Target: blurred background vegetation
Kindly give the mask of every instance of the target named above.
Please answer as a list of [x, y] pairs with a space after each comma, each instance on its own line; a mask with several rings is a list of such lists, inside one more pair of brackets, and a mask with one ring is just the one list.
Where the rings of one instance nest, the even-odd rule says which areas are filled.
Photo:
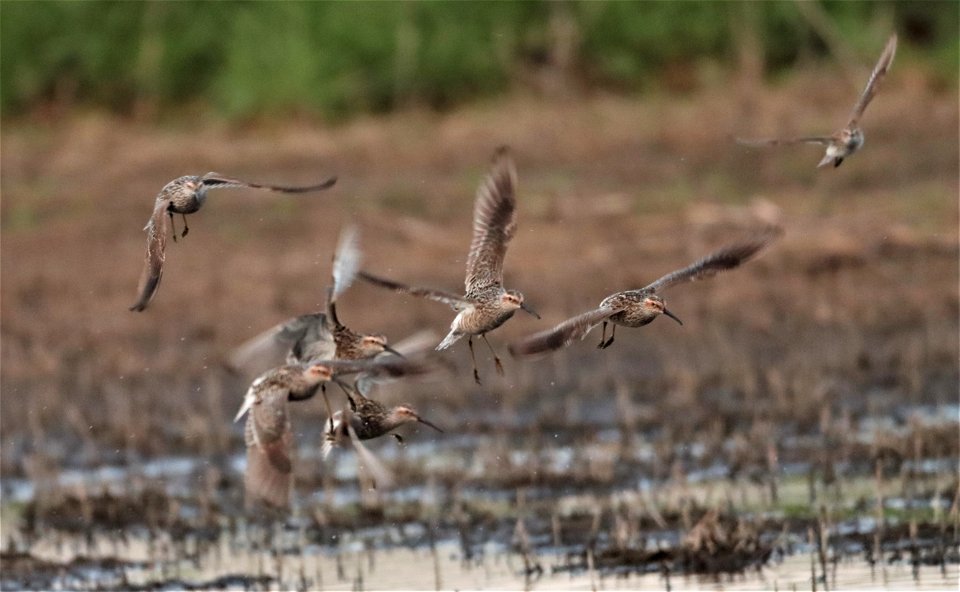
[[775, 78], [801, 62], [828, 57], [846, 66], [871, 64], [891, 29], [901, 33], [900, 58], [923, 64], [937, 84], [956, 84], [960, 46], [958, 2], [899, 2], [751, 3], [695, 2], [211, 2], [3, 2], [0, 22], [2, 63], [0, 101], [3, 117], [56, 116], [78, 108], [99, 110], [147, 121], [194, 113], [236, 122], [261, 117], [298, 115], [336, 121], [355, 115], [412, 106], [443, 109], [474, 99], [517, 90], [549, 94], [596, 92], [686, 92], [749, 67], [766, 78]]

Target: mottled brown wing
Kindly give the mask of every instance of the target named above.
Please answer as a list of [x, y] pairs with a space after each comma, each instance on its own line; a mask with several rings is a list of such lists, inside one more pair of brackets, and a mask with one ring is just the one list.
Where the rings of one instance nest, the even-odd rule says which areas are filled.
[[786, 145], [790, 145], [802, 143], [812, 143], [826, 145], [831, 142], [831, 137], [813, 136], [808, 137], [781, 138], [759, 139], [753, 139], [735, 138], [736, 142], [741, 145], [756, 148], [777, 146]]
[[133, 311], [143, 311], [154, 297], [159, 285], [162, 275], [167, 237], [171, 234], [170, 219], [167, 209], [169, 200], [157, 200], [152, 215], [145, 228], [147, 235], [147, 244], [144, 265], [139, 281], [138, 288], [139, 295], [138, 300], [129, 310]]
[[248, 498], [258, 499], [279, 507], [284, 507], [288, 504], [292, 472], [291, 454], [293, 438], [292, 431], [287, 411], [287, 390], [278, 386], [264, 390], [260, 395], [260, 401], [251, 406], [245, 426], [245, 440], [247, 447], [247, 469], [244, 480]]
[[517, 357], [534, 355], [560, 349], [579, 339], [583, 339], [596, 325], [623, 309], [610, 307], [602, 307], [584, 313], [569, 319], [550, 329], [533, 334], [509, 345], [508, 349], [512, 355]]
[[467, 261], [465, 287], [467, 293], [493, 285], [501, 285], [503, 264], [508, 243], [516, 233], [516, 198], [517, 172], [512, 158], [507, 147], [501, 147], [496, 151], [491, 170], [482, 182], [476, 194], [474, 211], [473, 236]]
[[364, 271], [359, 271], [357, 275], [362, 279], [377, 286], [418, 297], [424, 298], [447, 304], [456, 310], [460, 310], [471, 303], [469, 301], [457, 295], [447, 292], [439, 290], [426, 288], [413, 287], [377, 276]]
[[260, 189], [269, 191], [285, 193], [303, 193], [319, 191], [332, 187], [338, 181], [336, 176], [330, 177], [318, 184], [309, 186], [295, 187], [260, 184], [227, 177], [213, 172], [209, 172], [201, 178], [202, 183], [209, 188], [223, 188], [240, 187]]
[[852, 111], [850, 117], [847, 127], [852, 128], [856, 126], [867, 106], [875, 95], [881, 82], [890, 68], [896, 52], [897, 44], [897, 35], [893, 34], [889, 39], [877, 63], [874, 68], [866, 85]]
[[244, 481], [247, 503], [257, 500], [279, 508], [285, 508], [289, 503], [293, 475], [292, 468], [288, 454], [292, 440], [292, 434], [287, 433], [286, 441], [275, 442], [263, 448], [251, 447], [247, 449], [247, 464]]
[[641, 290], [646, 291], [659, 291], [680, 283], [708, 278], [720, 271], [732, 269], [737, 267], [749, 259], [782, 233], [780, 229], [773, 228], [756, 238], [724, 247], [684, 268], [665, 275]]

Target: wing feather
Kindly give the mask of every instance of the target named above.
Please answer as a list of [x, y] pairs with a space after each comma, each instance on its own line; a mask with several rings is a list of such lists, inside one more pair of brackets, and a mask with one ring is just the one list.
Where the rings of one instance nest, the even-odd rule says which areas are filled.
[[556, 350], [567, 346], [576, 340], [584, 338], [596, 325], [623, 309], [622, 308], [610, 307], [600, 307], [566, 320], [550, 329], [533, 334], [509, 345], [508, 349], [513, 356], [529, 356]]
[[427, 288], [413, 287], [377, 276], [361, 270], [357, 274], [359, 278], [378, 286], [398, 292], [447, 304], [456, 310], [460, 310], [471, 304], [470, 301], [460, 296], [447, 292], [439, 290]]
[[167, 209], [169, 203], [169, 199], [157, 199], [153, 212], [145, 228], [147, 235], [147, 244], [144, 265], [138, 284], [139, 297], [136, 303], [130, 307], [131, 311], [144, 311], [157, 292], [162, 275], [167, 237], [171, 234], [170, 219]]
[[732, 269], [737, 267], [752, 257], [783, 232], [778, 228], [772, 228], [763, 234], [753, 239], [729, 245], [710, 254], [682, 269], [670, 273], [660, 278], [641, 290], [645, 291], [659, 291], [680, 283], [708, 278], [720, 271]]
[[295, 187], [273, 185], [254, 183], [224, 176], [214, 172], [209, 172], [201, 178], [201, 182], [208, 188], [233, 188], [238, 187], [260, 189], [274, 192], [289, 193], [303, 193], [319, 191], [327, 189], [335, 185], [338, 177], [334, 176], [328, 178], [316, 185]]
[[880, 57], [871, 74], [865, 87], [853, 108], [850, 117], [847, 127], [851, 128], [855, 127], [866, 108], [876, 94], [879, 86], [889, 69], [895, 56], [897, 45], [897, 35], [893, 34], [889, 39]]
[[501, 147], [495, 152], [492, 168], [479, 187], [475, 199], [473, 233], [466, 269], [465, 288], [467, 293], [493, 285], [502, 284], [502, 268], [508, 244], [516, 232], [516, 197], [517, 173], [513, 160], [507, 147]]

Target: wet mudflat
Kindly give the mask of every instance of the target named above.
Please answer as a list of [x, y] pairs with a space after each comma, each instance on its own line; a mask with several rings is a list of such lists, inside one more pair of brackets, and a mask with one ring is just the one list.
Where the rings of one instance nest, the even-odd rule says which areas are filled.
[[[736, 127], [736, 102], [724, 96], [644, 103], [602, 97], [559, 106], [521, 100], [442, 116], [419, 114], [365, 121], [334, 130], [200, 131], [202, 142], [97, 120], [79, 120], [62, 129], [4, 129], [2, 275], [0, 583], [4, 589], [241, 589], [532, 588], [536, 589], [956, 587], [958, 560], [958, 349], [957, 101], [955, 92], [932, 91], [908, 78], [873, 107], [870, 145], [841, 168], [821, 174], [801, 158], [740, 152], [723, 145], [724, 133]], [[249, 383], [221, 366], [231, 348], [282, 319], [318, 308], [338, 231], [347, 221], [358, 223], [367, 259], [402, 279], [451, 288], [459, 285], [468, 238], [470, 201], [488, 152], [506, 140], [516, 151], [521, 182], [520, 229], [508, 259], [513, 279], [545, 319], [512, 321], [490, 337], [497, 347], [593, 305], [613, 289], [641, 286], [765, 221], [777, 220], [787, 232], [766, 254], [738, 271], [668, 294], [685, 326], [660, 323], [620, 333], [611, 349], [596, 351], [595, 335], [565, 351], [531, 363], [505, 359], [506, 377], [495, 376], [490, 358], [480, 355], [484, 387], [473, 386], [465, 349], [449, 352], [458, 372], [433, 382], [402, 383], [379, 394], [388, 403], [410, 402], [447, 432], [406, 429], [404, 445], [385, 439], [369, 446], [397, 475], [392, 490], [359, 485], [355, 454], [346, 449], [324, 463], [318, 455], [323, 408], [316, 400], [298, 407], [296, 485], [291, 513], [246, 512], [242, 493], [243, 437], [232, 418]], [[143, 250], [142, 228], [157, 188], [175, 175], [213, 170], [298, 183], [316, 177], [319, 162], [342, 177], [337, 202], [213, 201], [170, 255], [162, 293], [146, 317], [128, 313]], [[445, 329], [449, 312], [356, 286], [343, 297], [341, 315], [359, 329], [386, 332], [394, 341], [424, 328]], [[837, 98], [798, 82], [755, 104], [811, 130]], [[120, 186], [125, 197], [105, 212], [94, 205]], [[904, 112], [925, 114], [903, 124]]]

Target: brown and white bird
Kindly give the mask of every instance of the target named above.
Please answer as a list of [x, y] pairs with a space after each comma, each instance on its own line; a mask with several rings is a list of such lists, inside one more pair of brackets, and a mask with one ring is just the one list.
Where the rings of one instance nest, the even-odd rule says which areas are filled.
[[337, 382], [348, 392], [354, 392], [354, 387], [342, 381], [344, 376], [361, 374], [380, 379], [426, 374], [436, 369], [435, 365], [391, 356], [375, 360], [325, 360], [305, 364], [287, 365], [269, 370], [252, 382], [233, 421], [238, 421], [246, 414], [245, 441], [247, 449], [247, 466], [244, 482], [249, 502], [260, 500], [276, 507], [284, 507], [288, 504], [292, 477], [293, 434], [288, 409], [288, 401], [304, 401], [314, 396], [326, 383]]
[[[737, 267], [752, 257], [780, 234], [779, 229], [771, 229], [755, 239], [730, 245], [719, 250], [682, 269], [669, 273], [643, 288], [615, 293], [603, 299], [598, 307], [567, 320], [551, 329], [534, 334], [511, 344], [508, 350], [515, 356], [534, 355], [562, 348], [579, 339], [583, 339], [595, 326], [602, 323], [602, 336], [598, 348], [605, 349], [613, 343], [616, 326], [639, 327], [646, 325], [661, 315], [665, 315], [682, 324], [679, 318], [666, 308], [664, 300], [659, 294], [662, 290], [678, 284], [710, 277], [721, 271]], [[606, 339], [606, 330], [608, 323], [613, 325], [610, 337]]]
[[198, 211], [205, 201], [208, 189], [244, 187], [283, 193], [307, 193], [326, 189], [336, 184], [336, 177], [332, 177], [317, 185], [305, 187], [289, 187], [259, 184], [226, 177], [212, 172], [202, 176], [182, 176], [168, 183], [157, 195], [153, 212], [147, 224], [144, 228], [148, 235], [144, 267], [140, 277], [138, 289], [139, 295], [137, 302], [129, 309], [133, 311], [144, 311], [154, 296], [162, 276], [167, 236], [171, 235], [176, 242], [177, 237], [174, 221], [174, 215], [179, 214], [183, 216], [184, 228], [180, 237], [185, 237], [189, 230], [185, 216]]
[[404, 293], [448, 304], [457, 312], [448, 334], [436, 348], [443, 351], [464, 336], [468, 338], [475, 382], [481, 384], [474, 354], [472, 338], [479, 335], [491, 350], [498, 373], [503, 374], [501, 361], [486, 338], [487, 333], [499, 327], [512, 317], [519, 308], [538, 318], [538, 314], [524, 302], [524, 297], [520, 292], [503, 288], [503, 264], [508, 244], [516, 232], [516, 195], [517, 175], [514, 163], [507, 148], [502, 146], [495, 153], [491, 170], [479, 187], [475, 200], [473, 222], [473, 236], [466, 264], [465, 292], [463, 296], [439, 290], [413, 287], [360, 271], [358, 277], [376, 285]]
[[381, 334], [364, 334], [353, 331], [339, 320], [336, 308], [337, 299], [354, 282], [361, 258], [356, 228], [349, 227], [342, 232], [334, 255], [331, 288], [327, 291], [326, 311], [301, 315], [287, 320], [250, 339], [231, 353], [229, 360], [230, 367], [234, 369], [262, 369], [274, 366], [285, 359], [287, 364], [303, 363], [320, 359], [354, 360], [374, 357], [384, 352], [402, 356], [398, 351], [389, 346], [386, 336]]
[[[359, 391], [353, 391], [350, 397], [350, 409], [330, 413], [325, 429], [322, 451], [324, 458], [328, 457], [333, 447], [341, 445], [347, 440], [347, 425], [354, 432], [359, 440], [367, 440], [382, 436], [405, 424], [418, 422], [428, 426], [441, 433], [444, 431], [421, 416], [409, 405], [401, 405], [390, 407], [367, 397]], [[394, 434], [398, 441], [403, 441], [399, 435]]]
[[897, 35], [893, 34], [889, 39], [866, 85], [852, 111], [846, 126], [829, 136], [811, 136], [780, 139], [761, 139], [755, 140], [737, 138], [737, 142], [745, 146], [762, 147], [808, 143], [820, 144], [826, 147], [824, 156], [818, 164], [818, 168], [831, 164], [836, 168], [848, 157], [860, 149], [864, 143], [864, 133], [859, 126], [859, 122], [866, 108], [875, 95], [881, 82], [891, 66], [897, 48]]

